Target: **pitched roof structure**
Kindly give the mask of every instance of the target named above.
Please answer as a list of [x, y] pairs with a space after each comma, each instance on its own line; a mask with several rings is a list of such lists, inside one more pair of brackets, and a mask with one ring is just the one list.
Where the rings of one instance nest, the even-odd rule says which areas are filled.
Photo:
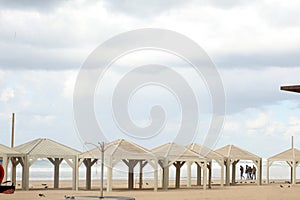
[[68, 158], [75, 158], [73, 157], [80, 154], [80, 152], [64, 145], [48, 139], [40, 138], [42, 139], [37, 139], [26, 143], [15, 147], [14, 150], [15, 150], [24, 154], [25, 154], [36, 157], [47, 157]]
[[[105, 145], [105, 158], [111, 157], [121, 159], [125, 159], [140, 160], [147, 159], [151, 158], [151, 159], [155, 158], [155, 155], [150, 151], [136, 144], [123, 139], [119, 139], [106, 144]], [[93, 149], [88, 151], [81, 154], [80, 153], [80, 158], [94, 158], [101, 159], [101, 152], [100, 148], [95, 148]]]
[[223, 159], [224, 159], [224, 156], [214, 151], [209, 148], [199, 144], [193, 143], [191, 144], [186, 147], [193, 151], [201, 155], [210, 159], [218, 160]]
[[280, 153], [273, 156], [268, 159], [270, 161], [291, 161], [293, 160], [300, 161], [300, 150], [299, 150], [295, 148], [291, 148], [285, 151]]
[[235, 160], [257, 160], [261, 159], [260, 157], [247, 151], [240, 148], [236, 146], [232, 145], [227, 145], [223, 147], [219, 149], [218, 149], [214, 151], [226, 157], [227, 158]]
[[15, 156], [19, 156], [22, 154], [19, 152], [15, 151], [15, 150], [4, 145], [0, 144], [0, 155]]
[[209, 159], [181, 145], [174, 143], [169, 143], [162, 145], [151, 150], [159, 159], [164, 159], [166, 158], [172, 161], [205, 161], [209, 160]]

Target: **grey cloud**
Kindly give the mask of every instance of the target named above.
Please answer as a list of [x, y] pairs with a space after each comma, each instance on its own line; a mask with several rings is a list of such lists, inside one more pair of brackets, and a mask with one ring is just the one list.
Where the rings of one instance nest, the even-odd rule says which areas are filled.
[[54, 9], [59, 6], [65, 2], [69, 1], [67, 0], [45, 0], [47, 1], [39, 0], [0, 0], [0, 4], [2, 8], [3, 9], [22, 10], [27, 10], [46, 11], [50, 11]]
[[114, 12], [119, 12], [128, 15], [136, 17], [148, 17], [152, 16], [159, 15], [163, 12], [170, 10], [170, 9], [182, 6], [187, 3], [186, 1], [182, 0], [163, 0], [165, 1], [158, 0], [154, 0], [150, 1], [146, 0], [138, 0], [122, 1], [122, 2], [118, 0], [105, 0], [104, 2], [106, 7], [110, 10]]
[[291, 51], [285, 51], [273, 53], [271, 52], [263, 52], [265, 53], [257, 52], [245, 54], [238, 53], [228, 54], [210, 55], [213, 60], [216, 64], [216, 65], [220, 67], [231, 68], [239, 66], [239, 67], [250, 68], [260, 68], [269, 66], [290, 67], [300, 66], [300, 58], [299, 60], [300, 48], [299, 50]]
[[239, 6], [247, 5], [248, 4], [252, 4], [256, 2], [256, 0], [251, 1], [245, 0], [225, 0], [227, 1], [221, 0], [208, 0], [206, 1], [201, 1], [201, 2], [211, 6], [219, 8], [228, 9]]
[[70, 49], [49, 49], [37, 48], [20, 45], [6, 45], [0, 43], [0, 61], [1, 59], [0, 69], [8, 69], [12, 70], [17, 69], [46, 69], [51, 70], [74, 69], [79, 69], [82, 63], [87, 55], [85, 53], [78, 50]]
[[298, 73], [300, 73], [300, 67], [290, 68], [288, 71], [286, 68], [274, 67], [268, 67], [270, 68], [258, 69], [247, 69], [243, 68], [229, 69], [224, 69], [220, 70], [222, 78], [224, 83], [226, 98], [226, 110], [228, 114], [239, 112], [245, 109], [250, 108], [265, 107], [263, 106], [275, 105], [282, 101], [286, 100], [295, 101], [299, 100], [299, 95], [295, 95], [291, 93], [281, 91], [279, 86], [284, 85], [296, 84], [299, 82]]

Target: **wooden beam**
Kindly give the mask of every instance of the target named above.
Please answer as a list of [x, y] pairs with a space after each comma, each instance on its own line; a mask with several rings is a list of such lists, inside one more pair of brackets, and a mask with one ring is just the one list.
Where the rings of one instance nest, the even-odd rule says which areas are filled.
[[197, 186], [201, 186], [201, 166], [196, 162], [195, 162], [197, 166]]
[[300, 85], [294, 85], [292, 86], [281, 86], [280, 89], [283, 90], [287, 91], [300, 93]]
[[184, 162], [178, 161], [174, 162], [173, 164], [176, 168], [176, 177], [175, 188], [179, 188], [180, 186], [180, 171], [181, 167], [186, 163], [183, 161]]
[[124, 159], [122, 161], [127, 165], [129, 169], [128, 172], [128, 189], [134, 189], [134, 168], [137, 164], [140, 161], [136, 160], [128, 160], [128, 161]]
[[91, 158], [86, 158], [88, 159], [84, 159], [83, 162], [86, 167], [86, 190], [91, 190], [91, 169], [93, 165], [97, 162], [97, 159], [92, 160]]
[[60, 165], [63, 160], [62, 158], [48, 158], [48, 159], [54, 166], [54, 189], [58, 189], [59, 187], [59, 167]]

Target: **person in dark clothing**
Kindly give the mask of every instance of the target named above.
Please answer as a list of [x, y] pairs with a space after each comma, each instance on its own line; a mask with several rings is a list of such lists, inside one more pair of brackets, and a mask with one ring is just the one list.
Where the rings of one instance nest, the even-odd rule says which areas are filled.
[[244, 169], [242, 165], [240, 165], [240, 178], [241, 180], [244, 179], [246, 178], [242, 175], [244, 174]]
[[252, 173], [252, 179], [255, 180], [256, 180], [256, 168], [253, 164]]
[[249, 179], [252, 179], [252, 169], [249, 165], [248, 170], [248, 174], [249, 176], [248, 175]]

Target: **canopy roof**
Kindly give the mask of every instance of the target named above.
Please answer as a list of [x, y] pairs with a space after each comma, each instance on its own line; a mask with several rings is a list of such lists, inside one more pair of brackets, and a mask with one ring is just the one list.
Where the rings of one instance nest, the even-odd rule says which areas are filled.
[[300, 93], [300, 85], [295, 85], [291, 86], [281, 86], [280, 90], [281, 89], [282, 90], [294, 92]]
[[289, 149], [273, 156], [268, 159], [270, 161], [291, 161], [295, 160], [296, 161], [300, 161], [300, 150], [296, 149], [297, 148], [293, 148]]
[[40, 138], [42, 139], [37, 139], [26, 143], [15, 147], [14, 150], [30, 156], [39, 157], [46, 157], [65, 158], [74, 158], [74, 156], [76, 156], [80, 154], [80, 152], [71, 148], [56, 142], [49, 139], [48, 139]]
[[[123, 139], [119, 139], [106, 144], [105, 145], [105, 160], [107, 160], [107, 158], [111, 158], [119, 160], [122, 159], [139, 160], [156, 159], [155, 155], [150, 151], [134, 143], [127, 141]], [[99, 148], [95, 148], [89, 151], [85, 152], [80, 155], [80, 158], [95, 158], [99, 159], [101, 158], [101, 154], [100, 147]]]
[[201, 155], [210, 159], [219, 160], [225, 159], [224, 158], [224, 156], [214, 151], [209, 148], [199, 144], [193, 143], [189, 145], [186, 147], [193, 151]]
[[214, 151], [224, 156], [229, 159], [238, 160], [257, 160], [261, 159], [260, 157], [247, 151], [240, 148], [236, 146], [232, 145], [228, 145]]
[[0, 144], [0, 155], [15, 156], [19, 156], [22, 154], [19, 152], [15, 151], [15, 150], [4, 145]]
[[174, 143], [169, 143], [162, 145], [151, 150], [159, 159], [167, 159], [174, 162], [175, 161], [206, 161], [210, 159], [204, 157], [197, 153], [181, 145]]

